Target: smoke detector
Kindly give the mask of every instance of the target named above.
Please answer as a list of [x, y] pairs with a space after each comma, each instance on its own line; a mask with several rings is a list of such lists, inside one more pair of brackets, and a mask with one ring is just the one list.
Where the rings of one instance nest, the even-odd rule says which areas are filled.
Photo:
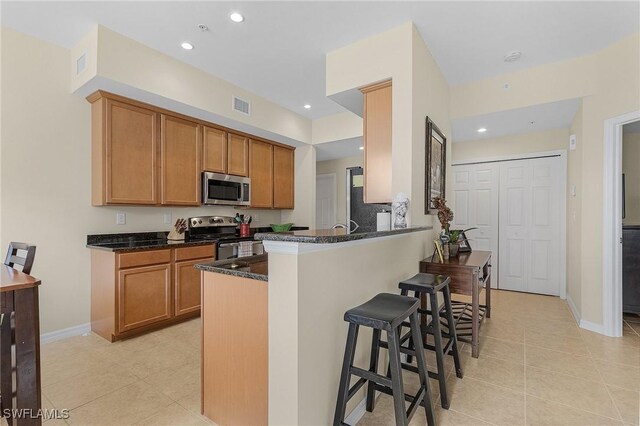
[[205, 32], [209, 30], [208, 26], [204, 24], [198, 24], [197, 28], [202, 32]]
[[505, 62], [512, 62], [516, 61], [521, 58], [522, 52], [520, 51], [514, 51], [507, 53], [503, 58]]

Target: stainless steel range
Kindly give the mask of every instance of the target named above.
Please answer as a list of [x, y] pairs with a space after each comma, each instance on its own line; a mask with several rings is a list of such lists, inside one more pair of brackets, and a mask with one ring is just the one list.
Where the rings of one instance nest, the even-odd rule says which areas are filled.
[[216, 241], [216, 259], [219, 260], [237, 258], [240, 251], [240, 243], [243, 242], [252, 242], [252, 248], [251, 252], [255, 255], [264, 253], [263, 247], [261, 241], [253, 241], [253, 237], [239, 237], [237, 234], [236, 224], [233, 217], [227, 216], [203, 216], [199, 217], [193, 217], [188, 219], [188, 232], [189, 240]]

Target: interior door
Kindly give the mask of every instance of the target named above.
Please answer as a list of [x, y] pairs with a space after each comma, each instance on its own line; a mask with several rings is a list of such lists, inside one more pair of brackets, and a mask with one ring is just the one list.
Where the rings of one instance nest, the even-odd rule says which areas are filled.
[[[498, 254], [499, 246], [499, 214], [498, 207], [500, 167], [498, 163], [484, 163], [482, 164], [460, 165], [454, 166], [454, 220], [451, 229], [459, 229], [478, 228], [465, 233], [473, 250], [491, 251], [494, 255], [492, 260], [494, 271], [499, 269], [499, 258]], [[493, 288], [498, 287], [499, 281], [495, 276], [491, 279]]]
[[336, 174], [324, 174], [316, 176], [316, 229], [330, 229], [336, 222]]
[[560, 157], [551, 157], [514, 161], [501, 163], [500, 178], [500, 266], [499, 270], [500, 288], [505, 289], [560, 296], [561, 276], [561, 223], [565, 219], [561, 213], [562, 182]]

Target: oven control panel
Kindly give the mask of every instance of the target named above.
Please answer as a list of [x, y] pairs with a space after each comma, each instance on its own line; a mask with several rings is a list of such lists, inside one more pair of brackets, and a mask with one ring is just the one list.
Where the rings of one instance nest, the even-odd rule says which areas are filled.
[[237, 225], [233, 217], [227, 216], [203, 216], [201, 217], [195, 217], [189, 218], [188, 223], [190, 228], [214, 227], [219, 226], [233, 226]]

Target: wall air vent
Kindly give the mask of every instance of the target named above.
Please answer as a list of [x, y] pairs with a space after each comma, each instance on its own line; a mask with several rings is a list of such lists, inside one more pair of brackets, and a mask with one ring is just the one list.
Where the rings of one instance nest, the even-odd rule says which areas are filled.
[[233, 96], [232, 101], [232, 106], [233, 110], [237, 111], [246, 115], [250, 115], [250, 106], [251, 106], [249, 102], [235, 96]]

